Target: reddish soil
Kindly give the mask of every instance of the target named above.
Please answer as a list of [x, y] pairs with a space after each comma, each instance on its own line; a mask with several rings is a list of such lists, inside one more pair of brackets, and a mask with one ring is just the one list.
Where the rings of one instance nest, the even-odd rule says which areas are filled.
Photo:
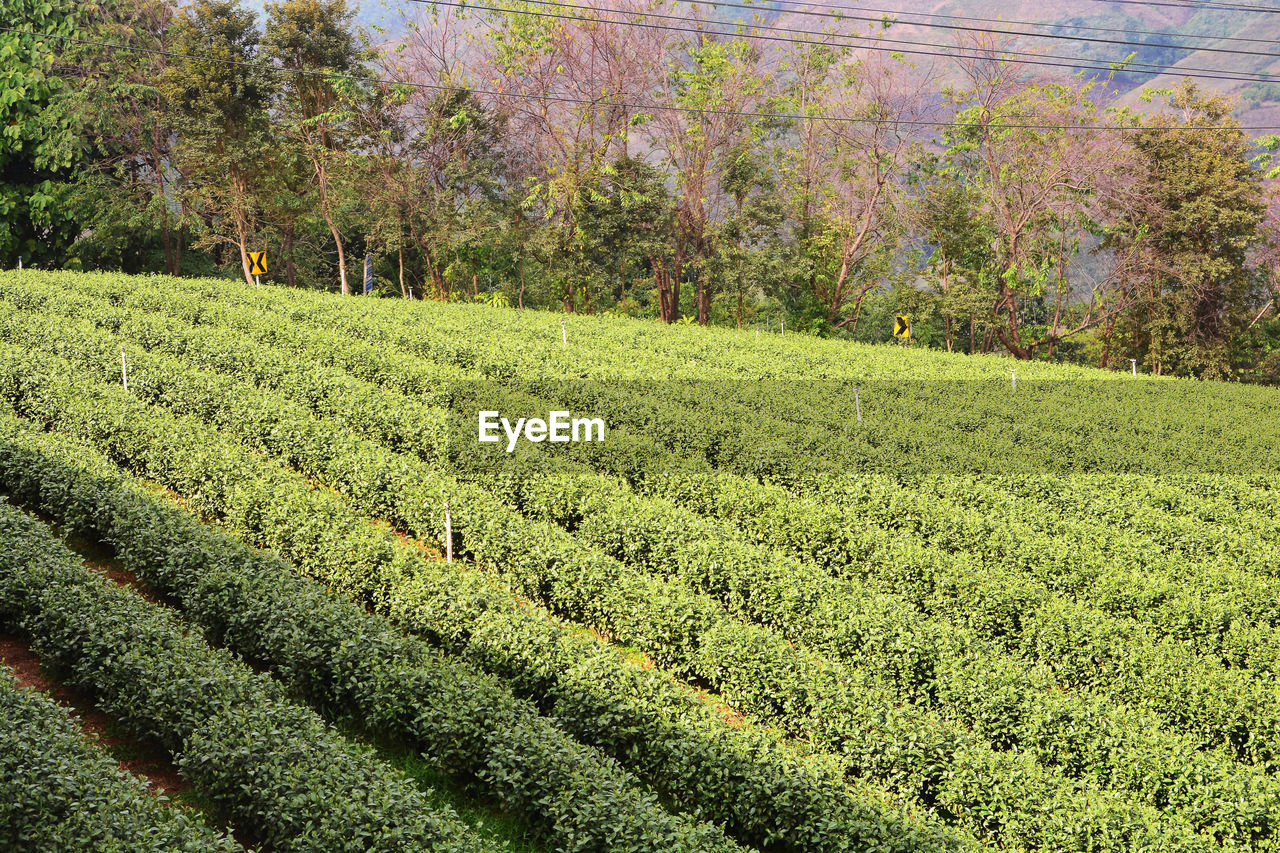
[[125, 753], [128, 757], [118, 761], [120, 768], [145, 779], [154, 793], [173, 795], [186, 791], [190, 786], [178, 773], [167, 753], [156, 744], [119, 734], [107, 716], [96, 709], [88, 696], [52, 678], [42, 670], [40, 660], [25, 640], [12, 634], [0, 634], [0, 661], [13, 669], [20, 685], [46, 693], [57, 702], [77, 715], [81, 729], [104, 747]]

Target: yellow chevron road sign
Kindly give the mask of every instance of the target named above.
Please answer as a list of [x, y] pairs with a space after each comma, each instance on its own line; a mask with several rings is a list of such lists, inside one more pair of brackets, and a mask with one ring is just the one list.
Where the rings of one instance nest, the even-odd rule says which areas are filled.
[[266, 255], [265, 251], [247, 252], [251, 267], [251, 275], [259, 276], [267, 274], [267, 268]]

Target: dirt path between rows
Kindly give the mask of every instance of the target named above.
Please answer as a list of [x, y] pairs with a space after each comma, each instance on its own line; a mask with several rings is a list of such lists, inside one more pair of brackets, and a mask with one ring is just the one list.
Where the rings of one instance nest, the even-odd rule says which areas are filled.
[[179, 774], [167, 753], [156, 744], [122, 734], [109, 717], [96, 709], [90, 697], [52, 677], [42, 669], [41, 661], [26, 640], [16, 635], [0, 633], [0, 662], [11, 668], [21, 686], [40, 691], [77, 715], [81, 729], [117, 757], [120, 768], [144, 779], [154, 793], [175, 796], [188, 790], [190, 786]]

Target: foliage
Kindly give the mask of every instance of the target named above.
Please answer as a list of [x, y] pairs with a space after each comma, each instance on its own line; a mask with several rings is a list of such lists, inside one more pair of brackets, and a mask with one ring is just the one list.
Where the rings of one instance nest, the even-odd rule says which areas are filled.
[[[474, 623], [456, 605], [479, 592], [442, 594], [458, 582], [415, 563], [407, 586], [394, 540], [344, 521], [342, 503], [440, 545], [442, 495], [453, 507], [453, 550], [556, 614], [639, 648], [660, 665], [719, 690], [725, 700], [840, 758], [849, 781], [875, 782], [997, 845], [1201, 848], [1213, 836], [1247, 845], [1269, 836], [1277, 803], [1270, 744], [1280, 716], [1260, 677], [1275, 666], [1274, 585], [1259, 578], [1273, 549], [1247, 529], [1220, 563], [1200, 557], [1196, 528], [1151, 527], [1161, 542], [1185, 542], [1175, 555], [1118, 540], [1108, 521], [1046, 524], [1050, 511], [963, 480], [932, 486], [925, 465], [894, 477], [840, 475], [876, 463], [891, 445], [929, 459], [913, 429], [922, 429], [953, 470], [992, 456], [981, 442], [964, 442], [985, 419], [1016, 448], [991, 469], [1021, 478], [1096, 429], [1097, 412], [1172, 405], [1201, 386], [1174, 382], [1090, 382], [1097, 406], [1076, 426], [1078, 382], [1037, 388], [1044, 379], [1084, 379], [1083, 372], [1032, 364], [1020, 369], [1018, 395], [1010, 394], [1006, 360], [975, 360], [973, 369], [1001, 381], [945, 385], [952, 407], [912, 384], [864, 383], [862, 437], [830, 412], [848, 405], [828, 387], [791, 383], [780, 398], [751, 383], [669, 384], [664, 394], [637, 394], [637, 385], [562, 382], [569, 362], [585, 377], [618, 377], [617, 349], [643, 339], [640, 326], [574, 323], [567, 351], [537, 317], [459, 305], [418, 317], [385, 303], [343, 304], [270, 292], [121, 281], [30, 276], [7, 288], [7, 298], [39, 314], [8, 316], [3, 335], [20, 346], [57, 350], [85, 377], [84, 389], [110, 381], [120, 343], [133, 346], [131, 394], [188, 413], [180, 421], [137, 405], [122, 425], [92, 423], [63, 397], [20, 401], [27, 414], [93, 437], [119, 459], [201, 501], [255, 541], [274, 547], [326, 581], [385, 606], [451, 648], [455, 637], [507, 676], [529, 671], [475, 642]], [[676, 357], [643, 350], [632, 369], [703, 376], [705, 358], [743, 371], [854, 371], [889, 365], [885, 350], [851, 351], [808, 339], [762, 341], [728, 332]], [[473, 443], [476, 406], [526, 412], [561, 406], [607, 416], [616, 442], [557, 455], [485, 453]], [[283, 495], [307, 493], [301, 477], [278, 476], [192, 419], [193, 415], [340, 493], [340, 504], [317, 492], [296, 510], [310, 526], [274, 508]], [[1094, 448], [1074, 448], [1067, 462], [1109, 468], [1152, 439], [1120, 428]], [[1206, 410], [1184, 435], [1218, 435], [1246, 406], [1265, 405], [1265, 393], [1222, 388], [1225, 415]], [[1166, 433], [1138, 463], [1147, 470], [1181, 470], [1163, 443], [1183, 441]], [[210, 466], [234, 473], [238, 489], [211, 488], [198, 472]], [[219, 456], [177, 462], [190, 435]], [[993, 781], [1011, 776], [1035, 798], [1005, 797]], [[566, 713], [569, 730], [604, 743], [602, 732]], [[917, 369], [944, 368], [937, 356], [900, 351]], [[1126, 566], [1143, 566], [1147, 581], [1125, 593]], [[884, 418], [888, 405], [904, 407], [911, 430]], [[1000, 523], [963, 507], [975, 492]], [[163, 444], [137, 427], [155, 418], [157, 433], [182, 435]], [[643, 763], [645, 777], [671, 784], [669, 770]], [[1251, 424], [1260, 457], [1273, 437]], [[739, 812], [730, 825], [749, 839], [752, 824]], [[487, 619], [511, 610], [486, 597]], [[353, 419], [365, 423], [365, 438], [348, 435]], [[564, 689], [517, 677], [533, 691]], [[255, 477], [262, 495], [241, 506]], [[700, 799], [700, 815], [724, 814]], [[786, 485], [759, 483], [762, 472]]]
[[453, 852], [482, 850], [450, 811], [428, 808], [421, 791], [339, 736], [311, 712], [287, 700], [280, 686], [189, 631], [171, 614], [93, 571], [54, 537], [48, 527], [10, 507], [1, 506], [4, 572], [0, 574], [0, 618], [30, 635], [41, 658], [66, 670], [68, 683], [95, 693], [102, 708], [140, 733], [156, 738], [173, 754], [180, 769], [198, 791], [280, 851], [403, 850], [424, 845]]
[[1232, 340], [1240, 335], [1251, 316], [1248, 300], [1255, 294], [1246, 266], [1247, 250], [1257, 242], [1264, 212], [1257, 173], [1249, 164], [1249, 143], [1231, 115], [1231, 104], [1221, 96], [1206, 94], [1189, 81], [1164, 94], [1167, 108], [1150, 120], [1156, 128], [1138, 133], [1134, 144], [1141, 159], [1141, 181], [1148, 202], [1113, 235], [1112, 243], [1138, 245], [1146, 271], [1139, 283], [1138, 308], [1126, 314], [1123, 325], [1128, 344], [1122, 355], [1139, 358], [1156, 373], [1224, 378], [1232, 376]]
[[9, 672], [0, 670], [0, 725], [6, 733], [6, 748], [0, 758], [0, 842], [9, 849], [38, 851], [89, 850], [149, 853], [196, 853], [239, 850], [239, 845], [215, 832], [191, 813], [169, 807], [164, 798], [153, 795], [140, 780], [119, 770], [117, 763], [80, 732], [76, 720], [50, 698], [34, 690], [19, 688]]
[[[1036, 77], [991, 33], [968, 31], [947, 67], [917, 67], [905, 54], [863, 51], [858, 21], [838, 17], [774, 53], [695, 4], [667, 8], [648, 0], [584, 7], [584, 15], [551, 16], [523, 0], [488, 7], [428, 8], [395, 44], [360, 29], [349, 0], [282, 0], [265, 4], [261, 30], [242, 0], [102, 2], [79, 6], [23, 0], [19, 18], [35, 28], [120, 46], [64, 45], [60, 52], [30, 36], [4, 36], [18, 62], [8, 79], [4, 157], [17, 157], [0, 197], [7, 237], [0, 235], [0, 257], [51, 266], [187, 273], [219, 269], [249, 278], [248, 249], [268, 252], [272, 282], [351, 293], [348, 267], [367, 253], [401, 297], [481, 301], [503, 294], [510, 305], [742, 327], [784, 313], [793, 333], [879, 341], [886, 317], [909, 310], [922, 316], [918, 345], [1112, 367], [1136, 357], [1158, 372], [1268, 382], [1271, 354], [1254, 330], [1275, 315], [1273, 254], [1250, 221], [1254, 202], [1229, 187], [1254, 183], [1263, 161], [1250, 162], [1241, 135], [1157, 129], [1161, 120], [1220, 122], [1234, 103], [1143, 119], [1113, 104], [1124, 67], [1105, 77]], [[1225, 244], [1213, 265], [1197, 267], [1185, 238], [1214, 210], [1239, 226], [1204, 231]], [[1202, 152], [1199, 174], [1169, 174], [1169, 148]], [[659, 15], [662, 24], [614, 26], [616, 16]], [[1176, 186], [1199, 180], [1216, 191], [1182, 196]]]

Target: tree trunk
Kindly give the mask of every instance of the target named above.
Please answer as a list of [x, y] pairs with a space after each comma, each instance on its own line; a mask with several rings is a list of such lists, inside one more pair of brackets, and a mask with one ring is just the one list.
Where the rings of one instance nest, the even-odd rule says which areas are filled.
[[345, 296], [350, 295], [350, 291], [345, 261], [345, 250], [341, 236], [332, 218], [326, 209], [326, 205], [322, 204], [322, 214], [328, 226], [338, 252], [338, 258], [340, 281], [340, 293]]
[[248, 256], [248, 224], [242, 212], [237, 210], [235, 215], [237, 235], [237, 247], [242, 268], [242, 273], [247, 284], [254, 284], [255, 280], [251, 272], [251, 268]]
[[[952, 316], [948, 313], [944, 312], [944, 333], [946, 346], [948, 353], [953, 352], [953, 323]], [[942, 253], [941, 268], [941, 279], [940, 281], [944, 297], [949, 294], [949, 271], [945, 253]]]
[[655, 285], [658, 291], [660, 317], [661, 321], [668, 324], [674, 322], [673, 315], [670, 271], [665, 257], [659, 257], [649, 256], [654, 275]]
[[162, 228], [162, 241], [166, 262], [166, 267], [169, 275], [177, 276], [177, 266], [172, 244], [169, 213], [163, 177], [159, 177], [162, 212], [161, 220]]
[[706, 282], [705, 269], [699, 271], [696, 287], [696, 310], [698, 323], [703, 326], [707, 326], [709, 322], [709, 289]]
[[523, 258], [520, 259], [519, 266], [519, 270], [520, 286], [518, 296], [518, 306], [519, 310], [524, 310], [523, 300], [523, 296], [525, 289], [525, 271]]
[[292, 288], [296, 286], [296, 264], [295, 260], [296, 242], [296, 226], [292, 222], [281, 228], [285, 251], [286, 275], [287, 286]]
[[667, 322], [674, 323], [679, 319], [681, 282], [683, 271], [683, 258], [681, 253], [677, 252], [673, 267], [673, 276], [670, 282], [671, 306], [671, 313], [670, 318]]
[[398, 249], [398, 266], [399, 282], [402, 293], [402, 298], [408, 298], [408, 292], [405, 285], [404, 270], [403, 247], [402, 244]]
[[329, 198], [327, 170], [320, 156], [313, 149], [310, 153], [319, 193], [320, 208], [322, 216], [329, 230], [336, 247], [338, 256], [340, 283], [340, 293], [344, 296], [350, 295], [350, 291], [345, 260], [345, 249], [343, 241], [333, 216]]

